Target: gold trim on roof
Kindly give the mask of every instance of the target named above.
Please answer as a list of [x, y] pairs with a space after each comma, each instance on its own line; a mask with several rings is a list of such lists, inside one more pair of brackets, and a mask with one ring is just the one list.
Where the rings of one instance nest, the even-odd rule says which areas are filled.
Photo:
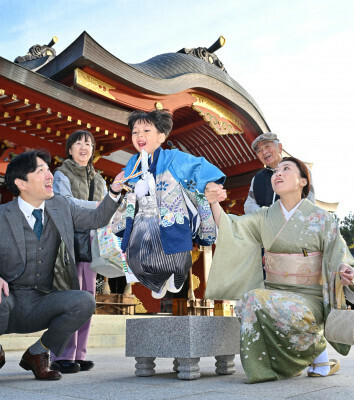
[[324, 209], [329, 212], [336, 212], [338, 207], [339, 202], [333, 203], [326, 202], [316, 199], [316, 205]]
[[[203, 96], [197, 94], [191, 93], [197, 100], [193, 103], [192, 108], [197, 111], [216, 133], [220, 135], [227, 134], [240, 134], [244, 133], [243, 127], [245, 123], [231, 112], [217, 103]], [[222, 117], [225, 121], [221, 121], [216, 118], [214, 114], [208, 113], [201, 109], [201, 107], [208, 110], [217, 115], [221, 119]], [[234, 125], [238, 128], [239, 129], [235, 129]], [[226, 121], [230, 122], [229, 124]]]
[[199, 277], [193, 274], [192, 274], [193, 290], [197, 290], [198, 289], [200, 285], [200, 281]]
[[103, 96], [111, 99], [116, 100], [116, 98], [109, 93], [109, 89], [116, 89], [115, 87], [108, 84], [86, 73], [77, 67], [75, 70], [75, 80], [76, 84], [84, 87], [90, 90]]
[[199, 259], [201, 252], [201, 250], [199, 249], [194, 249], [191, 251], [192, 263], [193, 264]]
[[135, 312], [139, 314], [147, 313], [147, 309], [144, 306], [140, 299], [139, 299], [135, 296], [136, 301], [138, 304], [136, 305]]

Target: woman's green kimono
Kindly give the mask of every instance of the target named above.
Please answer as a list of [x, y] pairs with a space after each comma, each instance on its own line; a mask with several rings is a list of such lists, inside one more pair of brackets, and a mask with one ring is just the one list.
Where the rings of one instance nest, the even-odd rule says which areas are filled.
[[[217, 242], [207, 286], [205, 297], [211, 299], [240, 299], [236, 308], [236, 313], [241, 321], [241, 361], [250, 383], [284, 379], [292, 376], [307, 367], [326, 347], [326, 342], [323, 336], [323, 326], [331, 307], [335, 306], [335, 279], [339, 266], [343, 262], [353, 265], [354, 261], [340, 233], [336, 222], [330, 214], [305, 199], [287, 222], [278, 201], [269, 208], [263, 208], [253, 213], [239, 217], [222, 213]], [[304, 248], [309, 253], [322, 251], [322, 277], [323, 285], [293, 285], [279, 284], [263, 281], [263, 275], [261, 257], [261, 247], [272, 253], [302, 253]], [[351, 346], [331, 343], [344, 356], [349, 352]]]

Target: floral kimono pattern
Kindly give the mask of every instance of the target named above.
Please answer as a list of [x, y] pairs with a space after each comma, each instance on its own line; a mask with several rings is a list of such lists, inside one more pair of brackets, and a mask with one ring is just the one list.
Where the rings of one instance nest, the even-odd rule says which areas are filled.
[[[353, 260], [345, 243], [338, 231], [337, 225], [331, 215], [305, 199], [287, 222], [282, 213], [279, 201], [272, 206], [241, 217], [223, 214], [220, 223], [219, 236], [207, 287], [206, 297], [213, 299], [239, 299], [236, 309], [236, 314], [241, 320], [241, 361], [250, 383], [284, 379], [292, 376], [304, 369], [326, 348], [326, 342], [323, 336], [323, 327], [328, 314], [335, 301], [334, 282], [340, 263], [354, 264]], [[292, 285], [263, 281], [261, 257], [261, 247], [272, 253], [301, 254], [304, 248], [309, 253], [318, 251], [322, 253], [322, 285]], [[348, 354], [350, 346], [333, 343], [337, 351], [344, 355]]]
[[[195, 157], [177, 150], [164, 150], [160, 148], [155, 151], [157, 160], [155, 174], [157, 206], [159, 210], [160, 232], [162, 245], [166, 254], [171, 254], [179, 252], [192, 250], [193, 242], [203, 245], [212, 245], [216, 238], [216, 227], [209, 204], [204, 195], [205, 185], [210, 182], [224, 183], [225, 175], [216, 167], [202, 157]], [[114, 218], [114, 229], [119, 235], [123, 235], [122, 248], [124, 252], [129, 240], [130, 234], [134, 219], [136, 203], [135, 193], [128, 193]], [[129, 175], [139, 155], [137, 155], [131, 158], [125, 169], [125, 176]], [[128, 184], [133, 190], [140, 177], [128, 180]]]
[[[149, 194], [144, 200], [153, 202], [153, 216], [148, 217], [149, 206], [145, 208], [142, 199], [137, 200], [134, 190], [135, 186], [140, 178], [129, 179], [128, 183], [132, 190], [125, 198], [113, 219], [113, 231], [123, 236], [121, 249], [127, 254], [128, 264], [139, 281], [154, 292], [160, 292], [169, 279], [173, 274], [175, 290], [181, 288], [187, 276], [192, 263], [190, 253], [193, 247], [193, 242], [203, 245], [211, 245], [216, 239], [216, 227], [209, 204], [204, 195], [205, 185], [209, 182], [224, 181], [224, 174], [217, 168], [202, 158], [198, 158], [176, 150], [163, 150], [159, 148], [154, 152], [149, 170]], [[135, 156], [128, 162], [125, 172], [125, 176], [129, 176], [139, 157]], [[136, 210], [136, 204], [139, 204], [139, 211]]]

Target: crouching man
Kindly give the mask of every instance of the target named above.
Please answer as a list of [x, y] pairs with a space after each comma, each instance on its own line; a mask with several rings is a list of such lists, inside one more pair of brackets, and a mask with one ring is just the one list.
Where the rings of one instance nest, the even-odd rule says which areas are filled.
[[[41, 338], [26, 350], [19, 365], [26, 370], [31, 370], [37, 379], [48, 380], [57, 380], [61, 378], [61, 373], [50, 368], [49, 349], [56, 355], [60, 355], [72, 334], [82, 326], [91, 316], [95, 308], [95, 298], [88, 292], [79, 290], [74, 257], [74, 230], [83, 230], [96, 229], [107, 224], [117, 208], [117, 196], [111, 192], [107, 195], [98, 208], [92, 210], [79, 207], [70, 203], [62, 196], [54, 195], [52, 187], [53, 177], [49, 169], [50, 157], [46, 152], [35, 150], [20, 154], [9, 163], [5, 177], [6, 184], [17, 198], [6, 204], [0, 206], [0, 335], [10, 333], [30, 333], [46, 329]], [[66, 267], [60, 271], [54, 266], [61, 240], [64, 242], [68, 254]], [[61, 272], [65, 275], [59, 279], [71, 290], [59, 290], [53, 286], [55, 275]], [[5, 365], [5, 354], [0, 344], [0, 369]], [[119, 184], [112, 184], [112, 191], [118, 191]]]

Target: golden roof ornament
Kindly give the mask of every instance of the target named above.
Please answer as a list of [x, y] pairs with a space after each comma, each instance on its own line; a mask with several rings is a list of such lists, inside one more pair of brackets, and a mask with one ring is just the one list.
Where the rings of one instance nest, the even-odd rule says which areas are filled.
[[225, 45], [226, 39], [222, 36], [220, 36], [213, 45], [208, 48], [202, 47], [194, 48], [190, 49], [184, 48], [178, 51], [177, 53], [188, 54], [196, 57], [201, 59], [210, 64], [214, 65], [219, 68], [225, 72], [227, 72], [223, 64], [219, 59], [214, 53], [219, 49]]

